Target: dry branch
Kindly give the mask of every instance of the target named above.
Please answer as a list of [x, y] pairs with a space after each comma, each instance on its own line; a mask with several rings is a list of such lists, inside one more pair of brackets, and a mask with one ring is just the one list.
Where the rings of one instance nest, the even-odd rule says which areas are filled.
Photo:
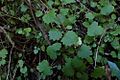
[[3, 31], [3, 32], [7, 38], [10, 43], [11, 43], [12, 47], [10, 50], [9, 56], [8, 69], [7, 73], [6, 80], [9, 80], [10, 71], [11, 63], [11, 56], [13, 51], [14, 45], [14, 43], [11, 38], [7, 33], [5, 29], [1, 26], [0, 25], [0, 30]]

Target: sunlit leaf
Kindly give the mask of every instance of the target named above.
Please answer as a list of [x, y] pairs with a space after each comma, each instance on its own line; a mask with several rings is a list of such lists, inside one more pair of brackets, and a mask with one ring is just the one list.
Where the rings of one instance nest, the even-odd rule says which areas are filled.
[[50, 69], [52, 69], [51, 65], [50, 67], [48, 61], [47, 60], [43, 60], [41, 63], [40, 61], [37, 67], [37, 69], [41, 74], [42, 72], [44, 76], [48, 76], [52, 74], [54, 72]]
[[68, 31], [68, 33], [67, 31], [61, 41], [65, 46], [71, 46], [77, 43], [78, 39], [78, 37], [76, 33], [72, 31]]

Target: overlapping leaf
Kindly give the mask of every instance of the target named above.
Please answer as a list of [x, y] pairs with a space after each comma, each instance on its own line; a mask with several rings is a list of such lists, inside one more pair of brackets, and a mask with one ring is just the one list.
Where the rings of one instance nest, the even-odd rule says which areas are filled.
[[76, 33], [72, 31], [68, 31], [68, 33], [67, 31], [61, 41], [65, 46], [71, 46], [77, 43], [78, 41], [78, 37]]
[[49, 32], [49, 36], [50, 40], [54, 40], [52, 41], [58, 40], [62, 37], [62, 33], [57, 29], [51, 29]]
[[89, 46], [88, 46], [84, 44], [79, 48], [78, 52], [78, 56], [82, 58], [87, 58], [92, 54]]
[[98, 22], [95, 21], [93, 22], [92, 23], [88, 28], [87, 34], [90, 36], [97, 36], [102, 34], [104, 29], [100, 26], [98, 26]]
[[52, 10], [50, 11], [42, 17], [43, 21], [47, 24], [55, 22], [56, 16], [55, 10]]
[[44, 76], [48, 76], [52, 74], [53, 73], [51, 65], [50, 67], [49, 64], [47, 60], [43, 60], [41, 63], [40, 61], [37, 67], [37, 69], [41, 74], [42, 72]]
[[58, 57], [56, 56], [61, 54], [57, 51], [60, 50], [61, 46], [61, 44], [59, 43], [54, 43], [53, 45], [49, 46], [48, 45], [46, 52], [47, 50], [47, 55], [52, 59], [56, 59]]

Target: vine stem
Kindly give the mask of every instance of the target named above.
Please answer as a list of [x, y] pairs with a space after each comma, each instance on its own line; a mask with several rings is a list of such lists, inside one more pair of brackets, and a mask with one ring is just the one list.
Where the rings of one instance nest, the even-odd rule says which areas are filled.
[[41, 0], [38, 0], [46, 7], [49, 11], [49, 7]]
[[[94, 68], [96, 68], [96, 65], [97, 65], [97, 58], [98, 58], [99, 48], [102, 41], [102, 40], [104, 36], [106, 34], [106, 32], [110, 27], [107, 27], [104, 29], [103, 34], [101, 35], [99, 42], [98, 42], [98, 45], [95, 53], [95, 60], [94, 61], [95, 61]], [[111, 25], [112, 28], [117, 21], [116, 21]], [[109, 26], [110, 26], [110, 25]]]
[[42, 25], [39, 21], [39, 20], [35, 18], [37, 17], [35, 17], [32, 9], [32, 5], [30, 0], [28, 0], [28, 3], [30, 10], [32, 16], [35, 24], [40, 30], [42, 33], [44, 38], [50, 46], [51, 43], [50, 40], [49, 40], [47, 35]]
[[95, 63], [94, 68], [96, 68], [97, 61], [99, 50], [100, 45], [103, 38], [106, 33], [106, 29], [107, 30], [106, 28], [103, 32], [103, 34], [102, 34], [98, 43], [98, 44], [95, 55]]
[[15, 80], [16, 73], [18, 69], [18, 67], [14, 67], [16, 68], [13, 70], [14, 73], [11, 80]]
[[7, 73], [6, 80], [9, 80], [10, 71], [11, 63], [11, 58], [13, 50], [15, 45], [11, 38], [10, 37], [7, 33], [5, 29], [1, 26], [0, 27], [0, 28], [6, 36], [9, 42], [11, 43], [12, 47], [10, 50], [9, 58], [8, 67], [7, 66], [8, 70]]

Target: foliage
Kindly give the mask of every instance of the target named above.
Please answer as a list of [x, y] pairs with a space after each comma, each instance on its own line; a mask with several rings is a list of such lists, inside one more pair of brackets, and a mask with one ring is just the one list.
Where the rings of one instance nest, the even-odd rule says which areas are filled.
[[78, 37], [75, 32], [71, 31], [68, 31], [68, 33], [67, 31], [61, 41], [65, 46], [70, 46], [76, 44], [78, 40]]
[[48, 61], [47, 60], [43, 60], [41, 63], [40, 61], [37, 67], [38, 71], [40, 72], [45, 76], [51, 75], [53, 73], [51, 69], [53, 68], [51, 66], [50, 68]]
[[82, 58], [87, 58], [91, 55], [91, 51], [89, 46], [83, 44], [78, 51], [78, 56]]
[[29, 36], [31, 31], [32, 31], [31, 28], [23, 28], [25, 29], [20, 28], [16, 30], [16, 33], [21, 34], [27, 36], [25, 37]]
[[120, 22], [120, 11], [119, 4], [120, 6], [119, 0], [0, 0], [0, 80], [4, 80], [8, 78], [10, 80], [101, 80], [105, 80], [111, 78], [110, 80], [120, 80]]
[[35, 46], [34, 49], [34, 54], [38, 54], [38, 53], [40, 50], [41, 49]]
[[52, 41], [59, 40], [62, 36], [62, 34], [59, 30], [55, 29], [51, 29], [49, 32], [49, 36], [50, 40], [54, 40]]
[[60, 0], [65, 4], [75, 3], [75, 0]]
[[99, 67], [97, 68], [92, 72], [92, 76], [96, 78], [100, 78], [98, 77], [103, 76], [105, 75], [105, 71], [103, 67]]
[[46, 52], [47, 50], [47, 56], [48, 54], [51, 59], [56, 59], [58, 57], [56, 56], [61, 54], [57, 51], [60, 50], [61, 46], [61, 44], [59, 43], [55, 43], [52, 45], [47, 47]]
[[114, 7], [110, 4], [106, 5], [105, 6], [101, 8], [101, 14], [105, 15], [109, 15], [112, 11], [113, 13]]
[[20, 72], [23, 74], [27, 73], [27, 67], [26, 66], [22, 66], [24, 65], [24, 61], [23, 60], [19, 60], [18, 63], [19, 68], [20, 66]]
[[19, 19], [23, 22], [29, 23], [28, 22], [31, 18], [29, 14], [26, 14], [24, 15]]
[[55, 22], [56, 15], [55, 10], [52, 10], [50, 11], [42, 17], [44, 22], [48, 24], [51, 23]]
[[92, 23], [88, 28], [88, 33], [87, 31], [88, 36], [94, 36], [101, 35], [103, 32], [103, 28], [100, 26], [98, 26], [98, 22], [92, 22]]
[[1, 51], [0, 49], [0, 66], [3, 65], [7, 64], [6, 63], [5, 57], [6, 59], [8, 52], [6, 49], [2, 49]]

